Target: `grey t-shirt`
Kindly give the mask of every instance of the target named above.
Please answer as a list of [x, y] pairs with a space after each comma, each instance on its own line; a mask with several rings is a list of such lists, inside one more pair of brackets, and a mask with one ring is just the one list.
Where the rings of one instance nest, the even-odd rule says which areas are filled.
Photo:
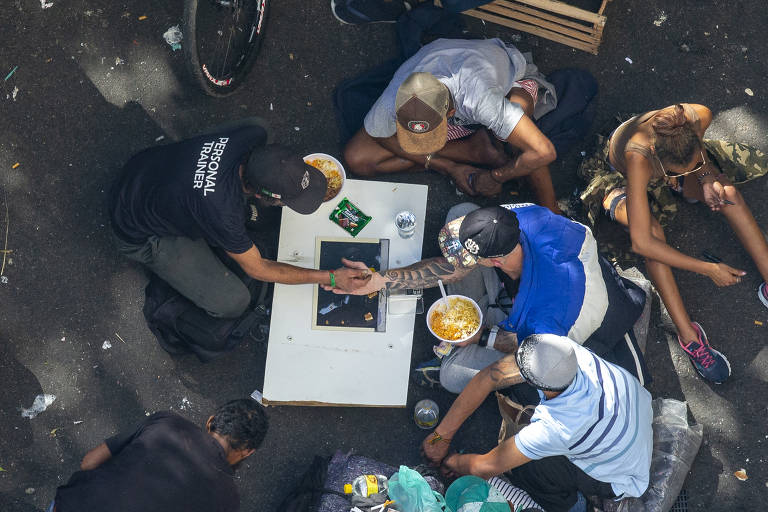
[[485, 40], [465, 40], [439, 39], [423, 47], [400, 67], [383, 93], [368, 113], [364, 121], [364, 130], [373, 137], [382, 138], [393, 136], [396, 132], [395, 96], [400, 85], [412, 72], [429, 72], [447, 87], [451, 93], [456, 111], [450, 122], [455, 125], [466, 125], [479, 124], [485, 126], [501, 139], [507, 139], [525, 112], [519, 105], [505, 99], [514, 82], [523, 78], [526, 71], [526, 59], [514, 46], [507, 46], [499, 38]]

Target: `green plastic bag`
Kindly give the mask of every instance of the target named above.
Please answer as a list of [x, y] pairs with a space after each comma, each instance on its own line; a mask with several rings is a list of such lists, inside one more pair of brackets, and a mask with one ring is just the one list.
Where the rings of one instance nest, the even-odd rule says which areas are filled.
[[510, 507], [505, 497], [487, 481], [477, 476], [468, 475], [461, 477], [454, 481], [445, 493], [446, 509], [452, 512], [510, 512]]
[[394, 500], [398, 511], [403, 512], [443, 512], [445, 509], [445, 500], [441, 494], [432, 490], [426, 480], [416, 471], [401, 465], [399, 471], [392, 476], [389, 481], [389, 490], [388, 492], [390, 499]]

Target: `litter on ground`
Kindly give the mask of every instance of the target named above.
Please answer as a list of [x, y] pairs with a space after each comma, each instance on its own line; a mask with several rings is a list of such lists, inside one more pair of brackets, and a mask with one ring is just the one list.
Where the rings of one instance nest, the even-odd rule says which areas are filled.
[[183, 39], [183, 35], [179, 25], [175, 25], [170, 27], [163, 35], [164, 40], [170, 45], [173, 51], [181, 50], [181, 44], [180, 44]]
[[18, 66], [17, 64], [7, 75], [4, 81], [6, 81], [11, 78], [11, 76], [15, 73], [18, 68]]
[[17, 162], [12, 166], [12, 169], [15, 169], [19, 167], [21, 163]]
[[31, 419], [36, 417], [39, 414], [44, 411], [56, 400], [56, 396], [51, 394], [41, 394], [36, 396], [32, 405], [29, 409], [22, 408], [21, 413], [22, 417]]
[[113, 347], [110, 341], [109, 340], [105, 340], [103, 343], [102, 348], [103, 350], [107, 350]]

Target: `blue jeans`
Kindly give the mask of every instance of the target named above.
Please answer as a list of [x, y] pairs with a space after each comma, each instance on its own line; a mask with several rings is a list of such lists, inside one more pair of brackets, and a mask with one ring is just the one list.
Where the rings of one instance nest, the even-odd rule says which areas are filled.
[[587, 508], [586, 505], [587, 505], [585, 496], [579, 491], [577, 491], [577, 501], [569, 510], [569, 512], [586, 512]]

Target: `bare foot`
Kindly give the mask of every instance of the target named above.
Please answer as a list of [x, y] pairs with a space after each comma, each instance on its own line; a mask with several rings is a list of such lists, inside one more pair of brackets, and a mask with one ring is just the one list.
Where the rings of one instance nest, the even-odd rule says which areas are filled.
[[505, 153], [503, 144], [485, 129], [480, 129], [472, 135], [474, 152], [473, 159], [474, 163], [485, 167], [496, 168], [504, 166], [510, 161], [510, 157]]
[[496, 181], [491, 176], [491, 171], [485, 170], [476, 174], [473, 183], [475, 191], [479, 194], [488, 197], [494, 197], [501, 193], [502, 189], [502, 185]]

